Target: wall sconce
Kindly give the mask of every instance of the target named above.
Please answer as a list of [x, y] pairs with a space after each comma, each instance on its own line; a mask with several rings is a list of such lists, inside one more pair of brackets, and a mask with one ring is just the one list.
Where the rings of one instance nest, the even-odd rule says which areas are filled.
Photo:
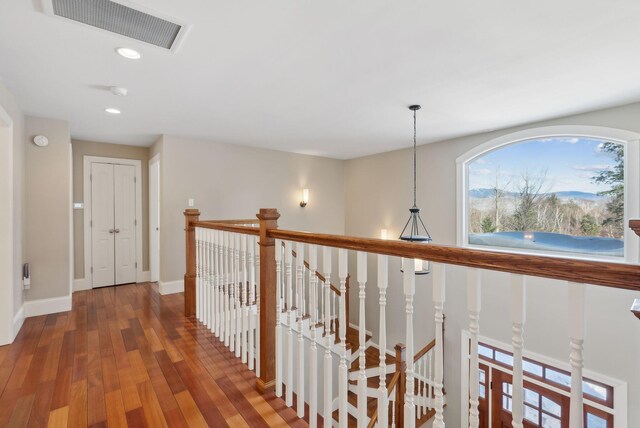
[[309, 201], [309, 189], [306, 188], [302, 190], [302, 199], [300, 203], [300, 206], [305, 208]]

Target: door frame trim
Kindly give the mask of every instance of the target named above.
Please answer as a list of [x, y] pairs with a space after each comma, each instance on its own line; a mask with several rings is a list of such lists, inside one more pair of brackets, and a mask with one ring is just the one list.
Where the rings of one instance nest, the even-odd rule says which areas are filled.
[[[627, 382], [607, 375], [584, 369], [583, 376], [613, 386], [614, 390], [614, 396], [613, 411], [615, 428], [628, 428], [628, 389]], [[469, 346], [470, 334], [468, 330], [461, 329], [461, 360], [460, 395], [461, 403], [468, 403], [469, 377]], [[545, 364], [565, 370], [570, 370], [570, 365], [566, 362], [530, 351], [525, 348], [523, 352], [523, 356]], [[479, 341], [511, 352], [513, 351], [512, 346], [479, 334]], [[566, 392], [547, 384], [542, 384], [538, 380], [530, 378], [525, 375], [525, 380], [538, 385], [543, 386], [561, 394], [566, 394]], [[460, 405], [461, 417], [461, 426], [468, 426], [468, 414], [467, 407]], [[508, 372], [508, 370], [494, 365], [486, 360], [482, 362], [491, 368]], [[593, 401], [586, 399], [591, 407], [602, 409], [602, 405]], [[490, 418], [493, 416], [490, 409]]]
[[[154, 232], [152, 229], [152, 220], [151, 215], [153, 209], [157, 209], [158, 227], [160, 227], [161, 205], [161, 170], [160, 172], [161, 164], [160, 152], [149, 159], [149, 167], [148, 171], [149, 175], [149, 247], [149, 280], [154, 282], [153, 271], [152, 242], [151, 236]], [[157, 206], [154, 208], [151, 205], [151, 165], [156, 163], [158, 164], [157, 201]], [[154, 281], [160, 282], [160, 270], [161, 262], [160, 264], [161, 252], [161, 237], [159, 232], [157, 235], [158, 258], [157, 265], [157, 277]]]
[[136, 184], [135, 188], [136, 196], [136, 218], [137, 222], [136, 227], [136, 260], [137, 264], [136, 273], [136, 282], [143, 280], [142, 239], [142, 175], [141, 160], [115, 158], [84, 155], [83, 158], [83, 182], [84, 216], [84, 257], [85, 279], [88, 283], [86, 288], [93, 289], [93, 276], [91, 270], [92, 255], [91, 238], [92, 238], [90, 224], [92, 211], [91, 184], [90, 180], [91, 168], [92, 163], [101, 163], [125, 165], [131, 165], [135, 167]]

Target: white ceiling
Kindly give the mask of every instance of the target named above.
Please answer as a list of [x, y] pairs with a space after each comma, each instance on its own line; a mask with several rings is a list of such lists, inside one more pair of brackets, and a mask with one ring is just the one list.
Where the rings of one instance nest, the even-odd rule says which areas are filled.
[[[340, 158], [349, 158], [411, 146], [411, 103], [423, 104], [419, 114], [419, 143], [426, 143], [640, 100], [640, 1], [549, 0], [527, 1], [499, 0], [468, 1], [296, 0], [252, 1], [136, 0], [140, 4], [193, 25], [179, 51], [175, 54], [41, 13], [40, 0], [5, 0], [0, 3], [0, 75], [27, 114], [70, 120], [73, 138], [149, 146], [161, 134], [174, 134], [231, 143]], [[113, 52], [117, 46], [134, 47], [144, 55], [140, 61], [125, 60]], [[112, 96], [105, 88], [115, 84], [130, 89], [126, 98]], [[122, 109], [120, 117], [104, 114], [106, 105]]]

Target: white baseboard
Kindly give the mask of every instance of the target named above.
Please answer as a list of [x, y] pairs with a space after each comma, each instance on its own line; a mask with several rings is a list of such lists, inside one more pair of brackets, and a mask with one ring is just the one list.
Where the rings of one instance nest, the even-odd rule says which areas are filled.
[[91, 289], [91, 285], [87, 278], [81, 278], [77, 279], [74, 279], [73, 284], [73, 290], [74, 292], [78, 291], [87, 290]]
[[[77, 278], [79, 279], [74, 279], [73, 284], [73, 292], [79, 291], [88, 290], [92, 289], [90, 281], [86, 278]], [[151, 275], [150, 271], [143, 271], [141, 277], [136, 281], [139, 283], [146, 282], [150, 282]]]
[[175, 281], [165, 282], [159, 281], [159, 291], [161, 295], [166, 295], [171, 294], [180, 293], [184, 291], [184, 280], [179, 280]]
[[70, 311], [72, 307], [72, 300], [71, 296], [63, 296], [54, 298], [42, 299], [30, 301], [25, 301], [23, 306], [24, 312], [24, 316], [27, 317], [37, 316], [68, 311]]
[[25, 316], [24, 305], [23, 305], [14, 317], [13, 322], [12, 341], [16, 339], [15, 338], [19, 332], [24, 322]]

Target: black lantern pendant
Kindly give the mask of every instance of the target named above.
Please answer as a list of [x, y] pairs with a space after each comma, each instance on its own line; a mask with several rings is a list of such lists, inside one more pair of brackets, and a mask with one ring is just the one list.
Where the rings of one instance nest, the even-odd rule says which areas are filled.
[[[420, 210], [417, 206], [416, 201], [416, 149], [417, 145], [416, 140], [416, 112], [422, 107], [419, 105], [413, 105], [408, 108], [413, 111], [413, 123], [414, 127], [413, 142], [413, 206], [410, 210], [410, 216], [401, 233], [399, 239], [410, 242], [429, 243], [432, 239], [420, 216]], [[429, 262], [418, 259], [414, 259], [415, 271], [415, 275], [424, 275], [429, 273]], [[403, 259], [403, 264], [410, 261]]]

